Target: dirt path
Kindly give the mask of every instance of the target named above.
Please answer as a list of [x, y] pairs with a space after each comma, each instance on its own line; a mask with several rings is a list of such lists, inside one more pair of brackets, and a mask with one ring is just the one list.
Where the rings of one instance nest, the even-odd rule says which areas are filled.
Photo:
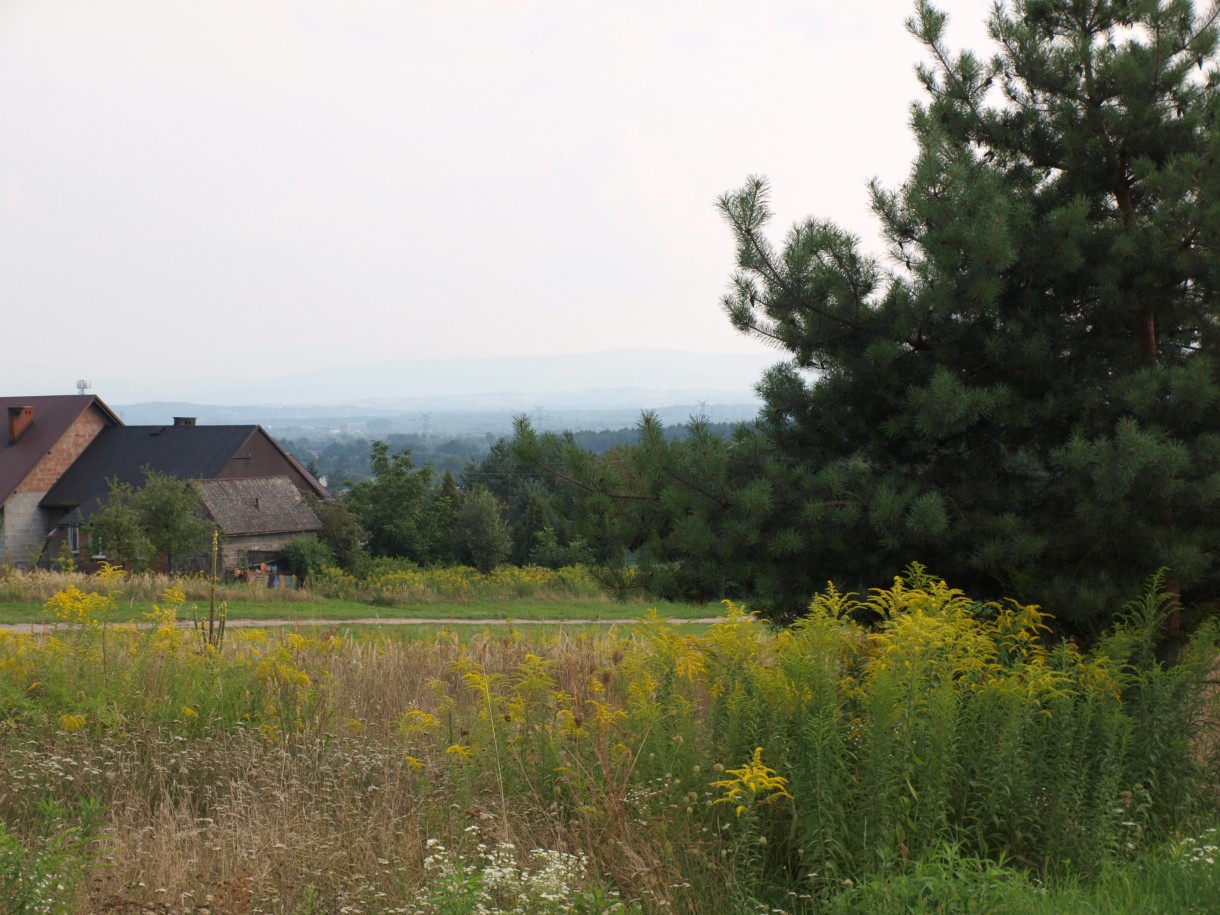
[[[397, 626], [412, 625], [482, 626], [510, 625], [517, 626], [554, 625], [631, 625], [635, 619], [508, 619], [466, 619], [414, 617], [401, 618], [363, 617], [343, 620], [325, 619], [235, 619], [226, 621], [226, 628], [255, 628], [369, 625]], [[15, 624], [0, 624], [0, 630], [13, 632], [33, 634], [45, 634], [51, 632], [56, 624], [44, 623], [19, 623]], [[712, 624], [722, 621], [717, 617], [687, 619], [667, 619], [670, 624]], [[189, 629], [193, 624], [189, 621], [179, 621], [179, 627]], [[139, 624], [142, 629], [145, 624]]]

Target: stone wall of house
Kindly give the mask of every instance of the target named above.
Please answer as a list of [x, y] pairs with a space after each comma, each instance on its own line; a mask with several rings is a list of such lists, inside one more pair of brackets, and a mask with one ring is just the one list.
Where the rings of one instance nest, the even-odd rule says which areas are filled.
[[3, 536], [0, 542], [0, 562], [19, 567], [27, 567], [35, 549], [39, 554], [48, 531], [45, 513], [38, 504], [46, 492], [16, 492], [3, 505]]

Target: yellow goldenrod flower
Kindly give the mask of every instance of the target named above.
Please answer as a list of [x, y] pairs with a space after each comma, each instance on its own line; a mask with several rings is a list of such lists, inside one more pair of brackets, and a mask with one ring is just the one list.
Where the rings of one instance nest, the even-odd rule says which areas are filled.
[[754, 752], [752, 759], [740, 768], [726, 770], [733, 778], [714, 781], [711, 786], [723, 789], [725, 793], [721, 798], [716, 799], [714, 803], [731, 803], [735, 805], [735, 815], [739, 817], [751, 806], [757, 803], [770, 802], [782, 797], [792, 798], [791, 794], [786, 790], [787, 779], [776, 774], [774, 770], [764, 765], [761, 758], [762, 748], [758, 747]]
[[398, 720], [397, 731], [402, 737], [409, 737], [418, 733], [424, 733], [436, 730], [442, 723], [440, 718], [427, 712], [417, 709], [411, 709], [401, 715]]
[[70, 732], [74, 732], [79, 730], [84, 727], [87, 721], [86, 717], [82, 715], [68, 713], [60, 716], [57, 720], [58, 725], [64, 730]]

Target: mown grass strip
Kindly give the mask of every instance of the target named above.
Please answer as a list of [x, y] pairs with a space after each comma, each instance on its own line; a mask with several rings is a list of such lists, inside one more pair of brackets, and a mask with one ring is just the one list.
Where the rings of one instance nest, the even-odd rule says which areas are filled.
[[[314, 600], [289, 603], [274, 600], [229, 602], [227, 609], [228, 620], [321, 620], [338, 622], [374, 618], [394, 619], [511, 620], [562, 621], [568, 620], [627, 621], [643, 617], [654, 608], [660, 616], [673, 619], [697, 619], [718, 616], [722, 608], [717, 604], [672, 603], [663, 601], [618, 603], [595, 600], [584, 601], [572, 599], [560, 601], [520, 600], [410, 604], [399, 606], [376, 606], [356, 601], [321, 598]], [[0, 603], [0, 624], [41, 623], [47, 619], [43, 603], [24, 601]], [[113, 622], [140, 622], [147, 611], [147, 602], [133, 601], [122, 603], [116, 608]], [[193, 601], [201, 616], [207, 616], [207, 606]]]

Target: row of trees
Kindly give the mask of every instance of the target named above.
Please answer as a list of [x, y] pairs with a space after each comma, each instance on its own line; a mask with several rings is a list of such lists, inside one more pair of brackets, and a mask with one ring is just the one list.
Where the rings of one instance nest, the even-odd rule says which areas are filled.
[[438, 478], [431, 464], [417, 467], [409, 450], [393, 452], [387, 442], [376, 441], [371, 444], [370, 477], [348, 485], [337, 502], [317, 506], [325, 526], [322, 539], [334, 559], [347, 568], [357, 568], [365, 555], [406, 559], [424, 565], [469, 564], [485, 572], [503, 562], [559, 566], [594, 559], [578, 537], [573, 539], [558, 486], [545, 474], [520, 462], [505, 441], [498, 442], [482, 462], [467, 465], [462, 486], [449, 470]]
[[[489, 460], [496, 461], [494, 450], [499, 438], [493, 434], [464, 436], [438, 442], [420, 435], [395, 433], [376, 439], [363, 438], [317, 439], [302, 437], [280, 440], [285, 450], [302, 457], [313, 474], [340, 488], [366, 480], [372, 475], [371, 458], [374, 441], [383, 441], [392, 453], [409, 449], [415, 465], [430, 465], [435, 475], [443, 475], [447, 470], [459, 479], [480, 473], [480, 465]], [[571, 437], [579, 446], [597, 454], [634, 443], [636, 436], [634, 428], [572, 430]], [[688, 433], [686, 426], [670, 424], [664, 427], [664, 434], [670, 438], [684, 438]], [[708, 428], [725, 437], [731, 436], [734, 423], [709, 423]]]
[[[370, 465], [373, 439], [365, 438], [333, 438], [315, 439], [301, 436], [280, 441], [285, 450], [302, 457], [316, 477], [324, 477], [331, 483], [345, 481], [350, 484], [368, 479], [373, 472]], [[430, 464], [436, 473], [442, 474], [446, 471], [459, 475], [466, 465], [485, 456], [495, 437], [477, 436], [460, 437], [439, 441], [416, 434], [392, 433], [379, 438], [393, 451], [410, 450], [416, 464]]]
[[408, 449], [393, 454], [385, 441], [372, 444], [371, 467], [373, 476], [351, 486], [343, 496], [342, 507], [357, 516], [367, 537], [365, 545], [372, 555], [404, 558], [423, 564], [451, 564], [464, 561], [486, 571], [503, 561], [510, 553], [511, 537], [494, 496], [485, 487], [475, 486], [463, 494], [449, 470], [437, 483], [432, 465], [416, 468]]

